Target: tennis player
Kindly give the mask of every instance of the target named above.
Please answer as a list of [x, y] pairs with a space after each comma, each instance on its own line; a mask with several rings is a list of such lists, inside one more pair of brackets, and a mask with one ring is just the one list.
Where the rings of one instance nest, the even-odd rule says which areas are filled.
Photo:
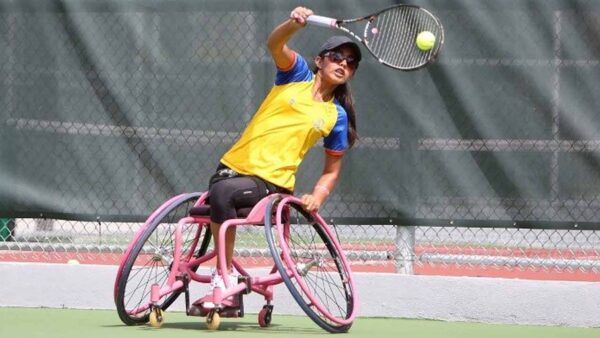
[[[290, 18], [276, 27], [268, 37], [267, 45], [277, 69], [274, 86], [261, 105], [238, 140], [222, 157], [215, 175], [211, 177], [209, 185], [209, 197], [211, 208], [211, 229], [216, 246], [220, 226], [224, 221], [236, 217], [236, 208], [251, 207], [267, 195], [274, 193], [293, 193], [296, 173], [306, 153], [319, 139], [324, 138], [325, 158], [324, 168], [311, 193], [303, 195], [301, 199], [306, 211], [317, 211], [334, 188], [342, 167], [342, 157], [357, 139], [355, 111], [348, 82], [354, 75], [361, 59], [361, 52], [357, 44], [346, 36], [333, 36], [323, 44], [320, 52], [314, 59], [314, 66], [311, 70], [306, 60], [287, 45], [287, 41], [297, 32], [306, 26], [306, 18], [313, 13], [309, 8], [297, 7], [290, 13]], [[232, 260], [235, 238], [235, 227], [228, 229], [226, 236], [226, 265], [229, 270], [232, 285], [237, 285], [237, 277], [232, 268]], [[222, 277], [213, 271], [211, 286], [224, 288]], [[205, 296], [204, 307], [209, 308], [215, 305]]]

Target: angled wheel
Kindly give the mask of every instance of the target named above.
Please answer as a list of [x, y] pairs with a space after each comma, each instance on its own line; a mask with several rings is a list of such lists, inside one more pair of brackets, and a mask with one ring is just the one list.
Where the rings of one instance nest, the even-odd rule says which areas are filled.
[[[184, 217], [188, 216], [190, 210], [200, 197], [202, 193], [190, 193], [177, 196], [166, 202], [147, 220], [136, 239], [132, 242], [119, 267], [115, 284], [114, 296], [115, 302], [120, 319], [127, 325], [134, 325], [148, 323], [152, 309], [150, 302], [151, 285], [156, 284], [162, 287], [166, 284], [172, 263], [175, 249], [174, 234], [178, 221]], [[198, 224], [184, 224], [182, 231], [182, 261], [188, 261], [193, 257], [199, 257], [205, 254], [211, 241], [211, 237], [208, 225]], [[164, 312], [184, 290], [180, 289], [162, 298], [156, 307]]]
[[281, 275], [286, 286], [299, 305], [310, 318], [319, 326], [329, 332], [336, 333], [347, 332], [351, 326], [356, 313], [356, 292], [350, 268], [340, 245], [328, 226], [318, 214], [309, 214], [303, 208], [299, 200], [291, 196], [279, 195], [273, 197], [265, 210], [266, 215], [271, 215], [275, 211], [274, 221], [271, 217], [265, 217], [265, 231], [269, 247], [277, 268]]
[[269, 327], [271, 323], [272, 317], [273, 306], [271, 305], [265, 305], [258, 314], [258, 322], [260, 327]]
[[149, 316], [149, 323], [152, 327], [159, 328], [161, 327], [164, 322], [164, 315], [163, 311], [159, 308], [153, 308], [150, 313]]
[[207, 326], [209, 330], [216, 330], [219, 328], [221, 321], [220, 313], [214, 310], [210, 310], [212, 311], [208, 314], [206, 322], [207, 322]]

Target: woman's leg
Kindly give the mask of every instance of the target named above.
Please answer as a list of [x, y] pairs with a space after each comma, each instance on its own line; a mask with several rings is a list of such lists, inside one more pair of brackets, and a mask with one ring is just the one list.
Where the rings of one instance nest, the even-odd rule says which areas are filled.
[[[227, 220], [232, 219], [237, 217], [237, 209], [252, 207], [268, 194], [268, 190], [263, 182], [258, 178], [246, 176], [238, 176], [218, 181], [211, 185], [210, 192], [211, 220], [211, 229], [216, 250], [219, 244], [217, 239], [221, 224]], [[227, 229], [225, 240], [225, 252], [226, 266], [229, 271], [232, 271], [232, 261], [237, 228], [233, 226]], [[221, 263], [217, 260], [217, 266]]]
[[[229, 272], [233, 271], [232, 265], [232, 261], [235, 241], [236, 233], [236, 227], [231, 227], [226, 231], [225, 242], [225, 252], [226, 266]], [[215, 249], [217, 250], [219, 249], [218, 244], [218, 235], [220, 228], [221, 224], [213, 222], [210, 223], [211, 231], [213, 235], [213, 241], [215, 244]], [[217, 267], [220, 263], [219, 256], [217, 256]]]

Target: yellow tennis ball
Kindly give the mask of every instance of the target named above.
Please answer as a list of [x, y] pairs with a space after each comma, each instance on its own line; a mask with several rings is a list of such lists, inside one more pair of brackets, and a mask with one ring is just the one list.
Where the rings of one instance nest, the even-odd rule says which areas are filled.
[[427, 51], [431, 49], [432, 49], [435, 44], [436, 38], [434, 34], [432, 32], [428, 31], [423, 31], [418, 34], [416, 40], [416, 44], [419, 49], [423, 51]]
[[78, 260], [74, 259], [69, 259], [71, 260], [68, 260], [67, 264], [71, 265], [75, 265], [80, 264]]

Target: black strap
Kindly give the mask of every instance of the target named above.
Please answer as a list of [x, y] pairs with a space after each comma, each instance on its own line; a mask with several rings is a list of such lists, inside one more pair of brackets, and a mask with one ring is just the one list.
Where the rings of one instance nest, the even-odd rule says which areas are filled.
[[231, 178], [236, 177], [248, 177], [252, 179], [256, 184], [259, 190], [266, 191], [266, 194], [278, 193], [293, 194], [290, 190], [280, 187], [257, 176], [244, 175], [237, 172], [220, 162], [215, 173], [211, 178], [209, 184], [209, 188], [215, 183], [222, 180]]

